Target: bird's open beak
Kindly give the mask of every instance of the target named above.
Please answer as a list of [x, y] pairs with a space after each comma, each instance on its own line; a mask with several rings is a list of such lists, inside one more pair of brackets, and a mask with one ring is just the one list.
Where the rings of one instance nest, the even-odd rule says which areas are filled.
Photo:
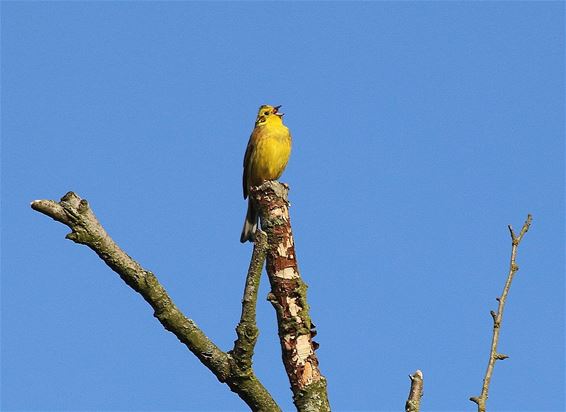
[[285, 114], [279, 112], [279, 108], [283, 106], [279, 105], [274, 107], [274, 114], [275, 114], [281, 117]]

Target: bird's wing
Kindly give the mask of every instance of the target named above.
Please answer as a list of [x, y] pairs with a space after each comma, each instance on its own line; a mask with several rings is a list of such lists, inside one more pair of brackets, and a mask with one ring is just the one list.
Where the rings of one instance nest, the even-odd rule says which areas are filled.
[[249, 139], [244, 158], [243, 167], [243, 180], [242, 178], [244, 200], [248, 197], [249, 186], [248, 185], [248, 178], [250, 174], [250, 170], [249, 170], [251, 166], [250, 161], [251, 155], [255, 147], [255, 140], [254, 136], [256, 132], [255, 128]]

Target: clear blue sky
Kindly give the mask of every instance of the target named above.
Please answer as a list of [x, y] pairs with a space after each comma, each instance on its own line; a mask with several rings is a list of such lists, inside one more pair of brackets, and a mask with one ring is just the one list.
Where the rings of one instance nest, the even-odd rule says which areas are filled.
[[[479, 394], [491, 337], [491, 316], [508, 270], [510, 244], [507, 223], [519, 228], [530, 211], [535, 220], [519, 251], [520, 268], [507, 303], [499, 350], [511, 358], [497, 364], [488, 403], [491, 411], [558, 411], [564, 408], [564, 209], [564, 2], [2, 2], [2, 411], [89, 410], [154, 411], [244, 410], [244, 405], [155, 320], [149, 307], [88, 249], [64, 239], [67, 228], [29, 209], [31, 199], [57, 199], [70, 189], [87, 198], [106, 229], [131, 256], [156, 273], [179, 307], [223, 349], [231, 348], [251, 246], [238, 243], [246, 206], [241, 193], [242, 158], [259, 104], [282, 104], [294, 139], [292, 158], [282, 179], [291, 185], [292, 219], [300, 268], [309, 288], [309, 299], [321, 346], [318, 353], [334, 410], [402, 410], [409, 386], [408, 374], [419, 368], [425, 373], [424, 411], [472, 411], [475, 407], [467, 397]], [[264, 278], [257, 309], [261, 331], [255, 359], [255, 370], [285, 410], [293, 410], [289, 385], [281, 363], [273, 309], [265, 299], [268, 289]]]

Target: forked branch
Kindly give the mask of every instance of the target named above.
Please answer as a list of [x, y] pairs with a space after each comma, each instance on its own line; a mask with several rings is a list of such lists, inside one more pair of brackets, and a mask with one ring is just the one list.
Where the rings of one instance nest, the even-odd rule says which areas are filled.
[[509, 357], [497, 351], [497, 349], [506, 299], [509, 292], [512, 281], [519, 267], [516, 263], [516, 258], [518, 247], [524, 236], [529, 229], [532, 221], [532, 216], [529, 214], [518, 235], [514, 231], [511, 225], [508, 226], [511, 238], [512, 244], [509, 273], [501, 296], [497, 297], [498, 305], [498, 312], [490, 311], [493, 321], [493, 331], [490, 354], [487, 368], [484, 379], [480, 396], [476, 396], [469, 398], [472, 402], [476, 403], [478, 412], [485, 412], [489, 389], [490, 384], [495, 364], [497, 360], [503, 360]]
[[[238, 337], [238, 341], [243, 341], [235, 347], [249, 348], [237, 351], [238, 355], [224, 352], [217, 347], [192, 320], [183, 315], [173, 302], [163, 287], [152, 273], [143, 268], [120, 248], [110, 237], [99, 222], [86, 201], [70, 191], [58, 202], [50, 200], [38, 200], [31, 203], [32, 208], [68, 226], [72, 231], [65, 237], [75, 242], [88, 246], [133, 289], [140, 294], [154, 310], [154, 315], [168, 331], [172, 332], [205, 366], [215, 374], [219, 381], [225, 383], [254, 411], [281, 411], [265, 388], [256, 377], [251, 367], [251, 359], [255, 339], [254, 335]], [[262, 267], [265, 254], [265, 244], [261, 243], [256, 248], [250, 269], [255, 277]], [[255, 298], [249, 299], [244, 298], [245, 322], [255, 325]]]

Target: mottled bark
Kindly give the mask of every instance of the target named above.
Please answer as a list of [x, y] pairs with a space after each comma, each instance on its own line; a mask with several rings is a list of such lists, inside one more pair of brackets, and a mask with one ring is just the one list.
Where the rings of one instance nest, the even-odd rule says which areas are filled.
[[[251, 355], [253, 351], [253, 343], [251, 351], [244, 351], [243, 357], [249, 356], [250, 362], [237, 362], [231, 354], [224, 352], [215, 345], [191, 319], [187, 318], [175, 305], [163, 287], [152, 273], [143, 268], [120, 248], [110, 237], [99, 222], [86, 201], [70, 191], [58, 202], [50, 200], [38, 200], [31, 203], [32, 208], [68, 226], [72, 231], [65, 237], [75, 242], [88, 246], [133, 289], [141, 295], [154, 309], [154, 315], [168, 331], [172, 332], [205, 366], [215, 374], [219, 381], [225, 383], [254, 411], [272, 412], [281, 410], [267, 391], [259, 381], [251, 368]], [[252, 262], [250, 269], [257, 267], [257, 263]], [[251, 322], [251, 314], [246, 318]]]
[[242, 310], [240, 322], [236, 328], [237, 338], [234, 343], [234, 347], [231, 353], [238, 365], [242, 368], [251, 368], [252, 364], [252, 359], [259, 332], [256, 322], [256, 306], [260, 281], [264, 262], [265, 262], [267, 246], [267, 235], [257, 229], [255, 237], [255, 242], [242, 300]]
[[258, 205], [260, 212], [262, 229], [268, 234], [267, 262], [266, 267], [271, 286], [271, 291], [268, 298], [276, 310], [283, 362], [293, 391], [295, 405], [299, 411], [330, 411], [327, 393], [326, 380], [321, 374], [317, 357], [315, 351], [319, 345], [312, 339], [316, 333], [314, 325], [311, 320], [306, 296], [307, 286], [301, 278], [298, 268], [290, 222], [287, 195], [288, 187], [278, 182], [266, 182], [258, 188], [252, 189], [251, 194]]
[[422, 371], [418, 370], [412, 375], [408, 375], [411, 381], [411, 385], [409, 395], [405, 405], [405, 412], [420, 412], [420, 403], [423, 393], [423, 376]]

